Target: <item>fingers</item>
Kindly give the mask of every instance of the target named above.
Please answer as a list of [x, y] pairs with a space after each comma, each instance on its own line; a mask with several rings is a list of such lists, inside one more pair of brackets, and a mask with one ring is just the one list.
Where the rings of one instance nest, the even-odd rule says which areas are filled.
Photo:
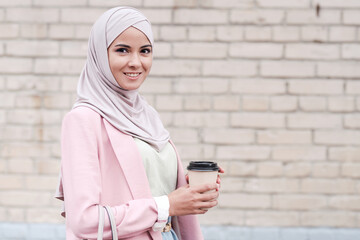
[[217, 172], [221, 173], [225, 173], [225, 170], [221, 167], [219, 165], [219, 171]]
[[217, 188], [217, 183], [213, 183], [209, 184], [206, 184], [192, 187], [192, 190], [199, 193], [203, 193], [209, 191], [218, 189]]

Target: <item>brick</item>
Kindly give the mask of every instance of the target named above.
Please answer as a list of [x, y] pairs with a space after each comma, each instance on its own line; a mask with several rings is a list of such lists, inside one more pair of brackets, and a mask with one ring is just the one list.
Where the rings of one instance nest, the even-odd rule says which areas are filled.
[[230, 125], [236, 127], [262, 128], [283, 128], [285, 125], [285, 116], [282, 114], [257, 113], [256, 113], [234, 113], [230, 115], [231, 119]]
[[41, 118], [41, 117], [38, 110], [29, 110], [31, 109], [25, 110], [16, 109], [7, 112], [7, 119], [9, 119], [8, 123], [21, 124], [31, 125], [36, 124], [40, 124]]
[[38, 137], [40, 141], [60, 141], [60, 136], [61, 130], [59, 126], [46, 126], [42, 128], [41, 127], [41, 132], [39, 129], [40, 134], [38, 134]]
[[342, 58], [347, 59], [360, 59], [360, 45], [358, 44], [343, 44], [341, 49], [342, 53]]
[[260, 63], [260, 72], [262, 76], [277, 77], [311, 77], [315, 75], [315, 64], [311, 62], [289, 61], [264, 61]]
[[279, 162], [266, 162], [264, 163], [259, 163], [257, 169], [257, 176], [264, 177], [278, 177], [283, 175], [283, 164]]
[[15, 0], [13, 1], [1, 0], [0, 3], [1, 6], [4, 7], [10, 7], [27, 6], [31, 6], [31, 0]]
[[278, 111], [281, 112], [285, 112], [296, 111], [297, 109], [297, 97], [291, 96], [273, 96], [275, 97], [271, 97], [271, 109], [276, 112]]
[[335, 45], [325, 44], [286, 44], [285, 53], [285, 57], [289, 59], [339, 59], [340, 54], [339, 47]]
[[222, 177], [221, 180], [221, 187], [220, 189], [221, 193], [220, 192], [221, 196], [223, 193], [235, 193], [242, 190], [243, 188], [244, 183], [243, 179], [231, 177]]
[[46, 95], [43, 97], [44, 103], [44, 107], [53, 109], [57, 108], [62, 109], [62, 108], [67, 109], [70, 107], [71, 107], [72, 103], [70, 100], [70, 98], [69, 94], [65, 93], [54, 93], [56, 94]]
[[[227, 55], [227, 45], [220, 43], [176, 43], [174, 44], [173, 45], [173, 53], [175, 57], [182, 58], [201, 58], [212, 59], [225, 58]], [[209, 49], [216, 49], [216, 51], [212, 51]]]
[[14, 76], [16, 75], [12, 76], [7, 76], [7, 81], [6, 88], [10, 90], [27, 90], [48, 91], [55, 91], [59, 90], [60, 82], [60, 78], [55, 76], [40, 76], [22, 75]]
[[46, 24], [42, 24], [36, 23], [38, 24], [21, 24], [20, 32], [20, 36], [24, 37], [25, 38], [41, 39], [46, 38], [48, 33]]
[[294, 162], [292, 163], [287, 163], [284, 170], [284, 175], [287, 177], [306, 177], [310, 176], [312, 169], [312, 164], [308, 163], [302, 163]]
[[172, 56], [172, 47], [170, 43], [160, 42], [158, 42], [154, 47], [154, 51], [153, 51], [155, 62], [157, 58], [168, 58]]
[[357, 97], [356, 100], [357, 110], [360, 110], [360, 97]]
[[349, 163], [345, 163], [347, 164], [343, 164], [341, 170], [341, 176], [345, 177], [356, 178], [360, 178], [360, 164], [356, 163], [351, 164]]
[[223, 10], [200, 9], [199, 9], [177, 9], [174, 13], [174, 23], [187, 24], [222, 24], [227, 23], [227, 12]]
[[309, 96], [301, 96], [299, 99], [299, 106], [302, 111], [313, 112], [321, 111], [325, 111], [327, 107], [327, 100], [325, 97]]
[[221, 41], [236, 41], [243, 40], [244, 36], [244, 30], [243, 26], [237, 25], [239, 26], [218, 26], [216, 29], [216, 38]]
[[[261, 226], [268, 227], [285, 227], [296, 226], [299, 224], [299, 220], [298, 213], [296, 212], [290, 212], [268, 211], [257, 211], [249, 212], [250, 211], [246, 212], [246, 218], [245, 222], [246, 226], [250, 226], [257, 227]], [[264, 238], [259, 238], [262, 239]]]
[[266, 130], [264, 131], [258, 131], [257, 134], [257, 142], [260, 144], [269, 144], [273, 145], [284, 144], [311, 144], [312, 140], [312, 135], [310, 131], [284, 131], [286, 130], [270, 131]]
[[230, 18], [231, 22], [245, 24], [277, 24], [283, 22], [285, 14], [284, 11], [280, 10], [256, 10], [252, 9], [250, 10], [242, 10], [234, 9], [236, 10], [232, 10], [230, 14]]
[[59, 20], [59, 10], [54, 8], [37, 8], [33, 7], [35, 8], [10, 8], [6, 9], [6, 20], [12, 22], [28, 22], [45, 23], [49, 23], [58, 22]]
[[40, 176], [27, 176], [25, 179], [26, 190], [27, 189], [34, 191], [35, 190], [48, 190], [50, 191], [57, 187], [58, 181], [58, 177], [56, 176], [42, 176], [38, 175]]
[[0, 174], [0, 189], [3, 190], [13, 190], [22, 189], [24, 185], [24, 180], [22, 176], [20, 175]]
[[24, 209], [18, 208], [8, 208], [8, 221], [13, 223], [14, 222], [25, 222], [25, 213]]
[[220, 144], [218, 145], [229, 144], [245, 144], [254, 143], [255, 139], [255, 135], [253, 131], [248, 130], [236, 129], [221, 129], [215, 128], [217, 129], [204, 129], [202, 135], [203, 135], [203, 139], [205, 143]]
[[20, 28], [18, 24], [6, 23], [1, 23], [0, 26], [0, 37], [1, 39], [6, 38], [15, 38], [19, 36]]
[[339, 176], [339, 164], [327, 163], [317, 163], [313, 165], [312, 177], [326, 178], [335, 178]]
[[344, 2], [345, 1], [339, 0], [314, 0], [314, 4], [319, 4], [324, 7], [329, 8], [334, 8], [332, 7], [339, 8], [349, 8], [360, 7], [360, 3], [356, 0], [348, 0]]
[[258, 0], [257, 2], [259, 7], [267, 7], [286, 8], [306, 8], [310, 6], [310, 0], [274, 0], [270, 1], [264, 0]]
[[79, 23], [87, 23], [91, 24], [93, 23], [105, 12], [104, 9], [88, 8], [61, 8], [60, 15], [60, 22], [63, 23], [72, 23], [70, 24]]
[[197, 2], [196, 0], [174, 0], [176, 8], [177, 7], [196, 7], [198, 3]]
[[245, 182], [245, 186], [244, 191], [262, 193], [289, 193], [298, 192], [299, 188], [299, 180], [295, 179], [273, 178], [259, 178], [255, 179], [249, 179]]
[[196, 26], [190, 26], [188, 29], [188, 36], [189, 40], [194, 41], [214, 41], [216, 37], [216, 31], [215, 27], [209, 26], [211, 27], [205, 26], [200, 26], [202, 27]]
[[106, 6], [110, 7], [119, 6], [119, 3], [120, 5], [124, 6], [141, 7], [142, 5], [142, 0], [121, 0], [121, 4], [119, 2], [118, 0], [105, 0], [107, 1], [99, 0], [89, 0], [89, 3], [87, 3], [91, 6], [102, 7]]
[[256, 79], [245, 80], [241, 79], [235, 79], [231, 81], [231, 88], [230, 86], [231, 91], [235, 93], [248, 94], [278, 94], [285, 93], [286, 91], [286, 85], [285, 81], [279, 80], [266, 79], [266, 80], [262, 79], [258, 79], [254, 78]]
[[258, 27], [249, 26], [245, 27], [245, 38], [246, 40], [259, 41], [264, 41], [271, 40], [272, 31], [271, 27]]
[[203, 75], [208, 76], [219, 76], [228, 77], [237, 76], [235, 77], [242, 76], [253, 76], [256, 74], [257, 70], [257, 63], [252, 61], [234, 60], [228, 60], [224, 61], [218, 60], [214, 60], [212, 61], [204, 61], [203, 66]]
[[213, 107], [215, 110], [232, 111], [238, 111], [240, 107], [240, 98], [239, 96], [227, 95], [219, 95], [221, 96], [217, 96], [213, 97]]
[[34, 171], [34, 161], [28, 158], [13, 158], [8, 160], [8, 168], [10, 173], [33, 173]]
[[273, 28], [273, 40], [277, 42], [283, 42], [298, 41], [300, 38], [300, 30], [298, 27], [290, 26], [285, 26], [287, 27], [281, 26], [276, 26], [274, 27]]
[[223, 8], [228, 9], [228, 8], [232, 9], [237, 8], [247, 8], [255, 6], [252, 0], [244, 0], [240, 1], [236, 0], [229, 0], [225, 2], [221, 0], [204, 0], [200, 2], [200, 6], [204, 7], [219, 8]]
[[[59, 209], [49, 208], [44, 207], [38, 208], [33, 208], [35, 207], [26, 209], [26, 220], [27, 222], [40, 223], [55, 223], [60, 224], [58, 223], [63, 223], [63, 219], [60, 215], [59, 213]], [[38, 237], [42, 232], [35, 229], [34, 232], [38, 234], [38, 235], [33, 234]], [[48, 238], [48, 234], [45, 233], [43, 236], [45, 239]], [[38, 239], [40, 238], [36, 238], [34, 239]], [[58, 217], [53, 217], [56, 216]]]
[[222, 193], [219, 198], [219, 206], [221, 207], [228, 208], [232, 208], [253, 209], [266, 209], [270, 207], [271, 205], [271, 201], [270, 196], [266, 195], [261, 195], [230, 193]]
[[[78, 82], [79, 77], [63, 77], [62, 76], [60, 84], [62, 86], [60, 87], [61, 91], [66, 92], [74, 92], [76, 90]], [[147, 82], [143, 83], [146, 84], [146, 83]]]
[[284, 161], [305, 160], [325, 160], [326, 158], [326, 148], [324, 147], [312, 146], [280, 146], [278, 147], [274, 147], [273, 150], [272, 155], [272, 159], [277, 160]]
[[11, 41], [7, 43], [6, 50], [7, 54], [11, 56], [26, 56], [24, 57], [33, 56], [31, 57], [38, 56], [57, 56], [59, 52], [59, 44], [55, 42], [49, 41], [41, 41], [37, 40], [35, 41]]
[[184, 109], [187, 110], [195, 110], [193, 111], [200, 110], [207, 110], [211, 109], [211, 98], [208, 96], [184, 96]]
[[308, 179], [303, 179], [301, 182], [301, 192], [307, 193], [326, 194], [348, 194], [355, 193], [356, 191], [356, 181], [348, 179], [316, 179], [306, 178]]
[[358, 196], [334, 196], [329, 199], [329, 205], [332, 209], [333, 208], [341, 210], [355, 210], [355, 211], [360, 209], [360, 197]]
[[5, 73], [14, 73], [19, 74], [24, 73], [28, 73], [32, 71], [32, 68], [33, 64], [31, 59], [25, 58], [15, 58], [4, 57], [0, 58], [0, 72]]
[[328, 28], [324, 26], [304, 26], [302, 27], [301, 28], [301, 40], [315, 42], [323, 42], [327, 41], [328, 37]]
[[210, 94], [219, 93], [227, 93], [229, 88], [229, 82], [227, 79], [223, 78], [212, 78], [208, 77], [210, 78], [178, 78], [175, 84], [174, 88], [175, 92], [180, 93], [212, 93]]
[[296, 94], [307, 95], [338, 95], [343, 93], [344, 83], [342, 80], [335, 80], [335, 79], [330, 81], [325, 79], [317, 79], [311, 80], [307, 79], [301, 80], [303, 79], [299, 79], [297, 80], [293, 80], [289, 81], [289, 86], [288, 88], [290, 93]]
[[62, 74], [65, 72], [68, 74], [79, 74], [83, 68], [84, 66], [84, 61], [83, 59], [79, 59], [51, 58], [48, 58], [44, 59], [36, 59], [35, 62], [35, 68], [34, 72], [40, 74]]
[[287, 122], [287, 124], [289, 128], [307, 129], [327, 129], [340, 128], [342, 125], [342, 120], [341, 116], [333, 114], [327, 114], [307, 113], [298, 113], [294, 114], [288, 115]]
[[355, 110], [355, 97], [345, 96], [343, 97], [329, 97], [328, 102], [328, 107], [331, 112], [351, 112]]
[[262, 58], [260, 59], [269, 58], [273, 58], [277, 59], [282, 57], [283, 53], [283, 46], [279, 44], [265, 43], [233, 43], [232, 45], [231, 43], [229, 50], [230, 56], [234, 57], [251, 58]]
[[[255, 176], [256, 174], [257, 169], [256, 164], [245, 162], [247, 163], [236, 161], [232, 162], [229, 162], [229, 168], [226, 172], [228, 175], [233, 176]], [[242, 191], [243, 187], [242, 185], [241, 188], [239, 190], [241, 189]], [[238, 179], [240, 178], [235, 178]]]
[[326, 197], [322, 196], [306, 195], [277, 195], [273, 197], [273, 206], [275, 209], [284, 210], [314, 210], [325, 209], [327, 206], [327, 201]]
[[318, 211], [315, 211], [311, 212], [305, 212], [301, 214], [301, 216], [300, 221], [302, 226], [317, 227], [323, 226], [336, 227], [354, 227], [355, 223], [356, 215], [352, 213], [346, 212], [332, 212]]
[[229, 160], [233, 159], [238, 160], [240, 159], [245, 160], [264, 160], [269, 158], [270, 152], [270, 148], [266, 147], [254, 146], [246, 146], [242, 147], [238, 146], [218, 146], [217, 148], [216, 157], [219, 159]]
[[[75, 36], [75, 26], [68, 24], [51, 24], [49, 27], [49, 38], [54, 39], [73, 39]], [[88, 35], [89, 37], [89, 32]]]
[[34, 0], [33, 5], [34, 6], [40, 7], [45, 6], [54, 6], [58, 7], [69, 6], [82, 6], [86, 5], [87, 1], [88, 0], [66, 0], [62, 1], [52, 0]]
[[227, 113], [211, 112], [180, 112], [175, 114], [174, 119], [174, 126], [179, 127], [228, 127], [228, 124], [229, 118]]
[[291, 10], [287, 11], [287, 15], [286, 22], [292, 24], [306, 24], [310, 25], [311, 24], [339, 24], [341, 21], [341, 11], [339, 10], [328, 10], [326, 9], [321, 11], [321, 12], [318, 17], [315, 10], [311, 9], [312, 10]]
[[[172, 82], [167, 78], [154, 78], [148, 77], [141, 87], [140, 92], [143, 93], [167, 93], [171, 93]], [[69, 80], [73, 86], [74, 85], [72, 88], [68, 88], [73, 90], [76, 89], [76, 85], [77, 79], [71, 79], [73, 80]]]
[[[178, 153], [182, 156], [182, 160], [191, 160], [200, 159], [203, 157], [202, 148], [197, 145], [195, 146], [194, 144], [190, 145], [186, 144], [178, 144], [176, 143]], [[186, 166], [189, 164], [187, 163], [183, 165]]]
[[60, 162], [58, 159], [54, 159], [50, 160], [46, 159], [47, 160], [36, 160], [35, 163], [35, 168], [37, 173], [42, 174], [58, 174], [58, 173], [60, 169]]
[[3, 157], [13, 157], [17, 158], [30, 157], [49, 157], [51, 154], [49, 146], [45, 144], [33, 143], [34, 142], [29, 143], [25, 142], [23, 143], [10, 143], [4, 144], [1, 153]]
[[199, 141], [199, 136], [197, 131], [193, 129], [183, 128], [170, 128], [168, 129], [171, 135], [174, 142], [181, 143], [198, 143]]
[[344, 116], [344, 126], [347, 128], [360, 128], [360, 114], [348, 114]]
[[337, 26], [331, 26], [329, 30], [329, 41], [334, 42], [348, 42], [355, 41], [356, 39], [356, 28], [354, 27], [347, 27], [343, 26], [339, 27]]
[[244, 111], [267, 111], [269, 108], [269, 101], [268, 97], [254, 96], [245, 96], [242, 98], [241, 109]]
[[360, 143], [360, 131], [356, 131], [352, 130], [352, 131], [348, 130], [338, 131], [334, 130], [336, 131], [316, 131], [315, 134], [314, 142], [318, 144], [337, 145], [359, 145]]
[[214, 225], [220, 224], [227, 225], [233, 224], [234, 222], [238, 224], [242, 224], [244, 221], [244, 215], [243, 211], [236, 209], [237, 210], [231, 209], [212, 209], [212, 210], [203, 215], [198, 215], [199, 221], [201, 224]]
[[8, 124], [1, 129], [2, 133], [1, 136], [3, 140], [20, 140], [24, 141], [28, 140], [33, 140], [33, 131], [31, 127], [27, 126], [22, 126], [10, 125]]
[[[77, 39], [88, 40], [91, 30], [92, 25], [88, 24], [89, 25], [79, 25], [75, 26], [75, 38]], [[70, 31], [69, 29], [68, 31]]]
[[181, 110], [183, 107], [183, 98], [180, 96], [161, 96], [161, 95], [156, 97], [156, 109], [161, 110], [169, 110], [174, 111]]
[[348, 161], [346, 162], [355, 161], [360, 161], [360, 149], [357, 147], [353, 147], [349, 146], [347, 147], [330, 147], [329, 150], [329, 158], [330, 160], [341, 161]]
[[62, 42], [61, 43], [61, 56], [74, 57], [86, 57], [87, 53], [88, 45], [88, 43], [84, 41], [79, 42], [71, 41], [64, 41]]
[[5, 108], [13, 108], [15, 105], [15, 100], [16, 94], [7, 92], [0, 92], [0, 107]]
[[186, 27], [180, 26], [162, 26], [164, 27], [160, 27], [160, 36], [161, 40], [168, 41], [172, 41], [177, 40], [177, 41], [181, 40], [185, 40], [187, 36], [187, 31]]
[[144, 3], [143, 3], [145, 7], [173, 7], [174, 5], [174, 0], [166, 1], [156, 0], [152, 1], [148, 0], [144, 0]]
[[192, 60], [163, 60], [158, 59], [158, 60], [153, 62], [151, 73], [152, 76], [162, 76], [160, 77], [169, 76], [193, 76], [200, 75], [201, 69], [201, 65], [200, 61]]
[[344, 11], [343, 12], [343, 22], [346, 24], [360, 24], [360, 16], [359, 18], [360, 12], [357, 10], [346, 10]]

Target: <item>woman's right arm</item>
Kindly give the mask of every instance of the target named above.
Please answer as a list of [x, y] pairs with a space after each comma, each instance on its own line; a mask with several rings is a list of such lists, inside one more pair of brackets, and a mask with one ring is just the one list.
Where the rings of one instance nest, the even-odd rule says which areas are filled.
[[[100, 168], [98, 156], [98, 148], [100, 139], [101, 127], [101, 119], [99, 115], [92, 110], [87, 108], [76, 108], [66, 115], [63, 121], [62, 130], [62, 180], [64, 191], [66, 218], [66, 224], [71, 230], [75, 236], [81, 239], [96, 239], [97, 235], [98, 219], [98, 207], [102, 190]], [[151, 228], [157, 220], [157, 207], [154, 198], [133, 200], [121, 205], [111, 206], [114, 212], [117, 228], [118, 236], [124, 238], [138, 235], [151, 229]], [[104, 238], [111, 238], [110, 223], [105, 217]]]

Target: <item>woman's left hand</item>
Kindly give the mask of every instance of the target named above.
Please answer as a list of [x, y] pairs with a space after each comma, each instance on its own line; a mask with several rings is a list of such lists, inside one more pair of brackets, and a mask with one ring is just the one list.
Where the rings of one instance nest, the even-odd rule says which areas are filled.
[[[220, 188], [221, 180], [220, 175], [218, 174], [216, 183], [218, 184], [218, 189]], [[217, 172], [221, 173], [223, 173], [226, 171], [221, 167], [219, 165], [219, 171]], [[186, 175], [186, 180], [189, 185], [189, 177], [187, 173]]]

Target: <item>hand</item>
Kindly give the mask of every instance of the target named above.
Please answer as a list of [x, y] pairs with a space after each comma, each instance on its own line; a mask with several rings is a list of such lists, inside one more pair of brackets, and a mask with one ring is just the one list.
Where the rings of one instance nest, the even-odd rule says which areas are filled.
[[203, 214], [207, 212], [205, 209], [211, 208], [217, 205], [218, 203], [217, 199], [219, 195], [219, 191], [206, 192], [217, 189], [217, 184], [213, 183], [214, 184], [208, 184], [192, 187], [188, 185], [179, 188], [172, 192], [168, 196], [170, 205], [169, 214], [171, 216], [178, 216], [196, 214]]

